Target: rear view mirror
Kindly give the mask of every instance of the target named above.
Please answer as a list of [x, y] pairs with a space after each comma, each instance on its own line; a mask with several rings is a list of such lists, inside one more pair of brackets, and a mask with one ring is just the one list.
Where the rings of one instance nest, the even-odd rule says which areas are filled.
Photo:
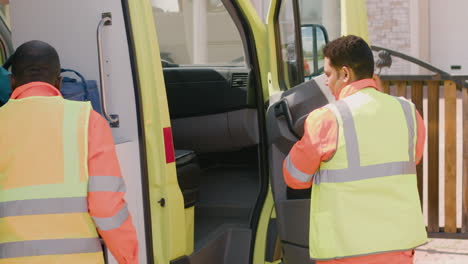
[[315, 76], [319, 75], [323, 72], [324, 68], [324, 63], [323, 48], [328, 42], [328, 35], [326, 29], [322, 25], [314, 24], [305, 24], [301, 26], [302, 40], [304, 63], [304, 76], [306, 80], [308, 80]]

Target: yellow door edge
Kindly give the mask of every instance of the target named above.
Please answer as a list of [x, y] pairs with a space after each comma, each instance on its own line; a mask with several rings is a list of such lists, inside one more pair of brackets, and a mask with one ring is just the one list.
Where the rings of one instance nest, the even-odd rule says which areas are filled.
[[265, 258], [267, 240], [268, 226], [270, 222], [270, 219], [274, 212], [274, 202], [272, 193], [271, 188], [269, 188], [261, 213], [259, 221], [257, 228], [254, 248], [253, 259], [254, 264], [266, 263]]
[[[166, 164], [165, 143], [163, 129], [170, 128], [170, 122], [165, 87], [155, 25], [150, 1], [128, 1], [129, 13], [138, 73], [135, 77], [139, 80], [141, 96], [141, 102], [145, 140], [150, 199], [151, 221], [154, 259], [156, 263], [167, 263], [173, 259], [185, 255], [186, 249], [185, 215], [182, 195], [178, 185], [174, 161]], [[163, 198], [165, 203], [161, 203]]]

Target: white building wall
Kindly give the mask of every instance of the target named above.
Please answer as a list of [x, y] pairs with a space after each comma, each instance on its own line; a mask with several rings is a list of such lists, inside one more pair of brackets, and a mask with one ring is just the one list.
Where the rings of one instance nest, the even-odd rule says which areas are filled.
[[[445, 71], [455, 74], [468, 74], [468, 52], [466, 46], [468, 42], [468, 36], [466, 29], [466, 10], [468, 10], [468, 0], [451, 0], [447, 1], [437, 0], [367, 0], [369, 27], [369, 35], [371, 44], [389, 48], [410, 55], [427, 62]], [[423, 73], [419, 68], [398, 60], [393, 64], [392, 68], [388, 73], [400, 74], [409, 72], [414, 74]], [[455, 65], [461, 66], [460, 70], [450, 69]]]
[[[437, 66], [448, 72], [456, 74], [468, 74], [468, 36], [466, 14], [468, 7], [468, 1], [464, 0], [451, 0], [447, 1], [435, 0], [430, 0], [430, 44], [430, 54], [432, 63]], [[462, 70], [451, 70], [451, 65], [460, 65]]]

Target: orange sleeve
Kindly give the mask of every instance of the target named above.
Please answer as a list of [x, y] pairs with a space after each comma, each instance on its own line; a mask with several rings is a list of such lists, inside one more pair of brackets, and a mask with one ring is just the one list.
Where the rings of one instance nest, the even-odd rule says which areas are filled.
[[334, 114], [327, 108], [320, 108], [310, 113], [304, 124], [304, 136], [292, 148], [288, 156], [283, 163], [283, 175], [286, 183], [290, 188], [297, 189], [306, 189], [311, 187], [313, 180], [313, 175], [318, 169], [321, 162], [330, 159], [336, 151], [336, 147], [338, 135], [338, 126]]
[[95, 223], [98, 231], [107, 247], [118, 262], [120, 264], [138, 264], [138, 242], [135, 228], [132, 223], [132, 219], [124, 199], [125, 190], [125, 186], [121, 172], [110, 127], [105, 119], [95, 111], [92, 111], [89, 121], [88, 140], [88, 169], [89, 173], [88, 200], [89, 212]]
[[415, 159], [417, 165], [421, 162], [423, 155], [426, 136], [426, 130], [423, 119], [417, 110], [416, 109], [417, 127], [417, 132], [416, 151], [416, 157]]

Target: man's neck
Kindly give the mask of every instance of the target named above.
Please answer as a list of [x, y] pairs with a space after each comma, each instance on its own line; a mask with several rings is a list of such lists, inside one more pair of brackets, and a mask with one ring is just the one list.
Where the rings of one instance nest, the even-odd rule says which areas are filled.
[[350, 83], [341, 89], [337, 97], [335, 94], [335, 99], [340, 100], [357, 92], [358, 92], [363, 89], [368, 88], [373, 88], [377, 89], [377, 85], [374, 79], [368, 78], [369, 79], [364, 79], [353, 81], [355, 82]]

